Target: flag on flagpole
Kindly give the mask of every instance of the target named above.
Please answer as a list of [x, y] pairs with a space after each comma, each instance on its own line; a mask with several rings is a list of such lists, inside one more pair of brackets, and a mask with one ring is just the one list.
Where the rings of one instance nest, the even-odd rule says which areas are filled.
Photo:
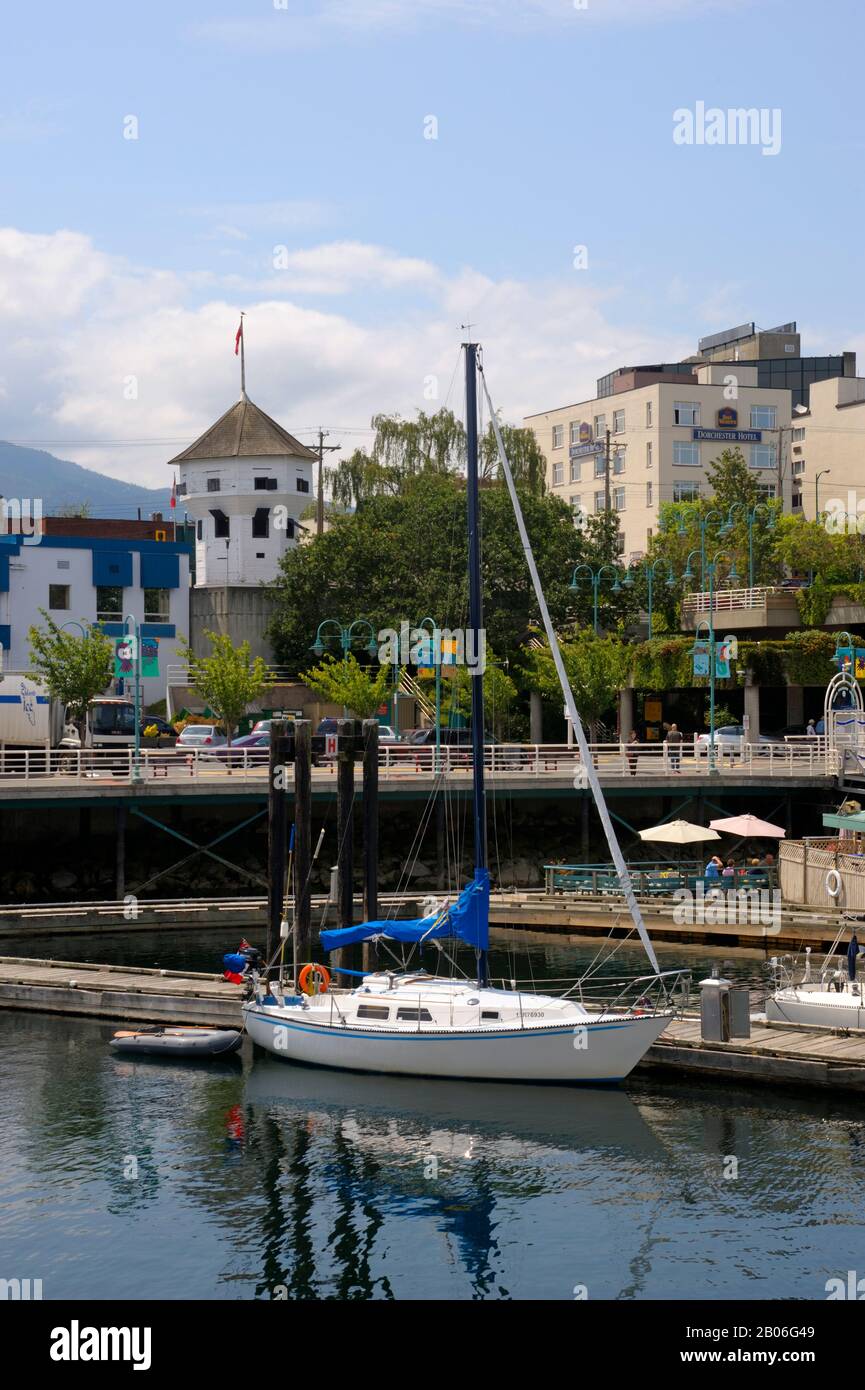
[[173, 478], [170, 500], [170, 508], [175, 509], [176, 507], [176, 473]]
[[235, 343], [235, 355], [238, 355], [243, 335], [243, 329], [242, 318], [236, 334]]

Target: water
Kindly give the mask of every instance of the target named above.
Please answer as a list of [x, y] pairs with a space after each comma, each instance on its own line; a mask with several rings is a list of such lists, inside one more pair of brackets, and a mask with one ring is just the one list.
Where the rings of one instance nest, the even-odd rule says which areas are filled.
[[[115, 1058], [106, 1045], [115, 1025], [0, 1011], [0, 1046], [4, 1077], [0, 1103], [0, 1277], [42, 1278], [45, 1298], [569, 1299], [581, 1285], [598, 1298], [824, 1298], [826, 1280], [861, 1267], [865, 1222], [865, 1109], [859, 1099], [643, 1079], [609, 1091], [405, 1080], [304, 1069], [244, 1050], [238, 1059], [205, 1064]], [[107, 959], [112, 939], [122, 960], [162, 964], [211, 968], [227, 942], [217, 932], [100, 939], [94, 947], [66, 937], [58, 954]], [[517, 942], [521, 963], [536, 976], [573, 974], [598, 946]], [[732, 957], [692, 948], [696, 977], [714, 961], [741, 978], [762, 972], [756, 953]], [[642, 970], [640, 954], [619, 952], [610, 969]], [[512, 974], [512, 959], [497, 946], [495, 969]], [[667, 965], [682, 963], [681, 947], [662, 950]]]

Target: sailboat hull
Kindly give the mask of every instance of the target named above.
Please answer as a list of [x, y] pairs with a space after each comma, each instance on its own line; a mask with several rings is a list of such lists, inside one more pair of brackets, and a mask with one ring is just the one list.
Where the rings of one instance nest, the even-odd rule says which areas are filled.
[[410, 1031], [371, 1030], [311, 1023], [276, 1008], [251, 1003], [245, 1006], [245, 1024], [254, 1043], [283, 1060], [352, 1071], [490, 1081], [610, 1084], [625, 1079], [670, 1021], [667, 1014], [593, 1020], [576, 1026], [498, 1030]]

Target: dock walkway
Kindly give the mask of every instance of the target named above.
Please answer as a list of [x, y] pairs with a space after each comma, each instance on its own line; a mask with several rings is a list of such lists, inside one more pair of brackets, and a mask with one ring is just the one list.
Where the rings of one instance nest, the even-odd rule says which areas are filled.
[[[109, 965], [0, 957], [0, 1008], [82, 1016], [114, 1022], [181, 1023], [241, 1027], [241, 988], [227, 983], [219, 975], [152, 969], [135, 969]], [[827, 1088], [838, 1091], [865, 1092], [865, 1035], [752, 1021], [752, 1037], [727, 1043], [703, 1042], [697, 1017], [672, 1021], [641, 1063], [638, 1072], [654, 1071], [671, 1076], [698, 1076], [712, 1080]]]

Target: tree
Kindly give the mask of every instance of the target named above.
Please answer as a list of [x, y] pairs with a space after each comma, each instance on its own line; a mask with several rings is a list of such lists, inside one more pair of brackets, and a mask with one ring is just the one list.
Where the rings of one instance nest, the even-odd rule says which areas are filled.
[[[505, 451], [514, 481], [537, 495], [543, 495], [546, 490], [546, 461], [533, 430], [500, 423], [500, 430]], [[496, 438], [491, 422], [482, 437], [479, 453], [480, 474], [482, 479], [489, 482], [503, 481]]]
[[[631, 648], [623, 641], [614, 637], [597, 638], [591, 629], [579, 633], [573, 640], [560, 641], [561, 654], [580, 717], [589, 727], [591, 741], [596, 741], [598, 723], [602, 716], [613, 705], [616, 695], [627, 683], [631, 661]], [[528, 655], [525, 668], [530, 683], [543, 697], [560, 702], [563, 697], [550, 646], [545, 643], [542, 647], [533, 649]]]
[[[466, 489], [461, 477], [426, 470], [407, 482], [398, 496], [374, 496], [354, 514], [335, 518], [331, 529], [320, 537], [285, 554], [273, 591], [275, 604], [270, 632], [278, 662], [300, 670], [307, 664], [317, 627], [326, 616], [344, 623], [364, 616], [376, 632], [430, 616], [444, 629], [467, 626], [467, 570]], [[487, 644], [504, 660], [513, 657], [539, 614], [507, 490], [498, 484], [481, 489], [482, 559]], [[569, 587], [574, 568], [586, 556], [586, 541], [574, 525], [570, 509], [559, 497], [540, 497], [519, 488], [520, 497], [550, 613], [557, 626], [566, 626], [575, 616], [574, 596]]]
[[462, 424], [449, 409], [443, 409], [430, 415], [419, 410], [416, 420], [404, 420], [396, 415], [377, 414], [372, 420], [374, 439], [370, 452], [359, 449], [330, 472], [330, 484], [333, 500], [342, 506], [360, 509], [374, 497], [398, 494], [410, 480], [424, 473], [445, 474], [459, 472], [465, 461], [465, 434]]
[[[508, 715], [517, 697], [517, 687], [508, 673], [495, 659], [492, 653], [487, 650], [483, 681], [484, 709], [487, 727], [497, 738], [501, 738], [504, 732]], [[471, 671], [466, 665], [447, 669], [442, 680], [443, 696], [440, 723], [447, 725], [452, 714], [458, 714], [467, 721], [471, 722], [472, 704]], [[425, 694], [431, 699], [434, 695], [434, 682], [425, 681], [421, 684]]]
[[230, 743], [241, 718], [252, 703], [273, 686], [274, 682], [268, 673], [266, 664], [261, 656], [252, 660], [250, 644], [246, 640], [236, 649], [227, 635], [208, 631], [204, 633], [212, 645], [210, 656], [200, 657], [195, 655], [187, 644], [181, 645], [181, 655], [189, 665], [191, 687], [220, 721]]
[[91, 700], [109, 687], [113, 672], [114, 646], [112, 641], [99, 627], [93, 626], [81, 636], [61, 629], [44, 610], [39, 609], [47, 625], [43, 628], [34, 626], [29, 629], [30, 659], [34, 673], [46, 687], [52, 697], [62, 702], [79, 731], [82, 748], [85, 742], [87, 712]]
[[391, 698], [395, 685], [389, 664], [383, 664], [375, 668], [361, 666], [354, 654], [349, 652], [342, 661], [327, 655], [318, 666], [302, 674], [302, 678], [311, 689], [329, 703], [341, 705], [359, 718], [370, 718]]

